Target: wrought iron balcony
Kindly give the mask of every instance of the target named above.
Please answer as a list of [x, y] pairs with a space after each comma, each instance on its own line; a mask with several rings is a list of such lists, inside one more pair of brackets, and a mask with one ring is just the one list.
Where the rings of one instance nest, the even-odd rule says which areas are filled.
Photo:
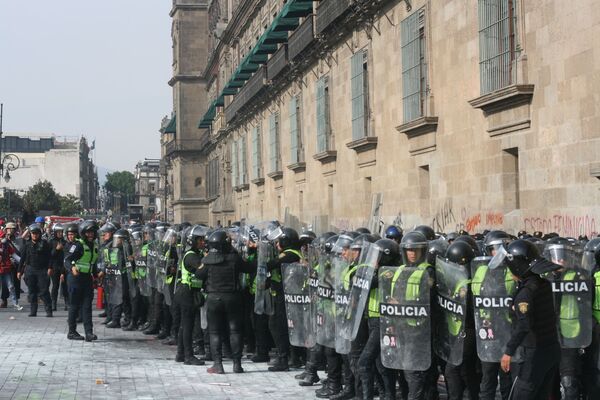
[[287, 45], [284, 44], [277, 50], [269, 60], [267, 64], [267, 76], [269, 80], [273, 80], [288, 64]]
[[316, 29], [316, 33], [320, 34], [328, 28], [335, 21], [349, 10], [351, 1], [349, 0], [322, 0], [316, 10], [316, 19], [315, 23]]
[[312, 15], [307, 17], [305, 21], [299, 26], [289, 38], [288, 43], [288, 59], [293, 60], [304, 50], [311, 45], [314, 41], [313, 21], [314, 19]]

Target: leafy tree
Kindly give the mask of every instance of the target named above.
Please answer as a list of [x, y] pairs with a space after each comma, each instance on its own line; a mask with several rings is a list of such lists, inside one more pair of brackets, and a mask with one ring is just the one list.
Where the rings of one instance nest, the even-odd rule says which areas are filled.
[[[117, 172], [106, 174], [106, 180], [104, 187], [107, 193], [109, 199], [117, 198], [120, 197], [121, 201], [120, 207], [122, 211], [127, 209], [127, 203], [132, 199], [135, 192], [135, 175], [129, 171], [117, 171]], [[114, 204], [109, 204], [114, 207]], [[119, 196], [114, 196], [116, 194]]]
[[80, 201], [76, 196], [69, 194], [65, 196], [59, 196], [60, 208], [58, 213], [62, 216], [74, 216], [80, 214], [83, 210]]
[[48, 210], [54, 212], [58, 211], [60, 207], [60, 201], [59, 196], [54, 189], [52, 184], [49, 181], [45, 180], [43, 181], [39, 181], [34, 185], [30, 187], [28, 191], [23, 197], [23, 208], [26, 213], [30, 215], [34, 215], [40, 210]]
[[23, 197], [18, 194], [17, 192], [9, 190], [5, 190], [2, 198], [0, 198], [0, 209], [2, 213], [9, 214], [19, 214], [23, 212], [24, 204]]

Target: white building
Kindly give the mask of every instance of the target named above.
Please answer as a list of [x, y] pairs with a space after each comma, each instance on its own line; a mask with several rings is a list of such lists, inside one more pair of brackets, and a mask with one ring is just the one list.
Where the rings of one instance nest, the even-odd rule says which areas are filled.
[[90, 156], [90, 148], [85, 137], [67, 137], [47, 136], [43, 137], [23, 136], [3, 136], [1, 146], [3, 154], [14, 154], [19, 158], [20, 162], [19, 168], [10, 172], [11, 180], [3, 186], [15, 190], [26, 190], [37, 182], [46, 180], [52, 183], [56, 192], [62, 195], [70, 194], [79, 198], [84, 209], [96, 209], [99, 185], [96, 168]]

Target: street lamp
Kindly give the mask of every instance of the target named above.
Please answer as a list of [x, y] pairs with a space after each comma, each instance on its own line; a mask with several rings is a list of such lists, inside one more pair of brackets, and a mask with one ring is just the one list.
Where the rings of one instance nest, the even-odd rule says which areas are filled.
[[3, 104], [0, 104], [0, 177], [4, 178], [5, 182], [9, 182], [11, 178], [10, 173], [11, 172], [19, 168], [20, 164], [20, 160], [18, 156], [12, 153], [4, 154], [2, 147], [2, 137], [3, 133], [2, 129], [3, 113]]

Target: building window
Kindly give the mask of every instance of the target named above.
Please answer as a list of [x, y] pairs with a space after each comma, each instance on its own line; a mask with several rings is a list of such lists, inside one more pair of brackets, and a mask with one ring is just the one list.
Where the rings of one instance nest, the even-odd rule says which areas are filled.
[[369, 132], [369, 120], [370, 114], [369, 105], [368, 72], [367, 51], [359, 51], [352, 56], [351, 61], [351, 84], [352, 106], [352, 137], [354, 141], [362, 138], [368, 136]]
[[262, 139], [261, 135], [260, 128], [261, 127], [257, 126], [252, 129], [252, 179], [261, 179], [263, 174], [262, 169]]
[[405, 124], [425, 115], [425, 102], [428, 91], [426, 51], [425, 34], [425, 9], [420, 9], [401, 22], [401, 42], [402, 54], [403, 118]]
[[237, 143], [234, 139], [231, 144], [231, 167], [232, 181], [232, 185], [234, 188], [239, 185], [238, 184], [238, 156]]
[[276, 172], [281, 171], [280, 141], [279, 134], [279, 114], [274, 113], [270, 115], [269, 122], [269, 138], [270, 158], [270, 162], [271, 172]]
[[155, 191], [155, 184], [153, 183], [152, 182], [149, 186], [149, 191], [152, 193], [156, 192]]
[[238, 160], [239, 164], [238, 173], [238, 185], [244, 185], [248, 183], [247, 164], [247, 149], [246, 134], [238, 140]]
[[301, 96], [292, 96], [290, 103], [290, 124], [291, 146], [291, 164], [295, 164], [304, 161], [304, 155], [301, 130]]
[[516, 0], [478, 0], [479, 27], [480, 63], [480, 89], [482, 95], [492, 92], [515, 83], [516, 79], [516, 71], [515, 64], [519, 50], [516, 38], [516, 19], [515, 6]]
[[333, 149], [333, 140], [330, 122], [330, 108], [329, 85], [329, 76], [323, 76], [317, 82], [317, 96], [316, 100], [317, 102], [316, 106], [317, 116], [317, 153], [319, 153]]
[[156, 196], [154, 195], [150, 195], [149, 198], [149, 204], [151, 205], [155, 205], [156, 203]]

